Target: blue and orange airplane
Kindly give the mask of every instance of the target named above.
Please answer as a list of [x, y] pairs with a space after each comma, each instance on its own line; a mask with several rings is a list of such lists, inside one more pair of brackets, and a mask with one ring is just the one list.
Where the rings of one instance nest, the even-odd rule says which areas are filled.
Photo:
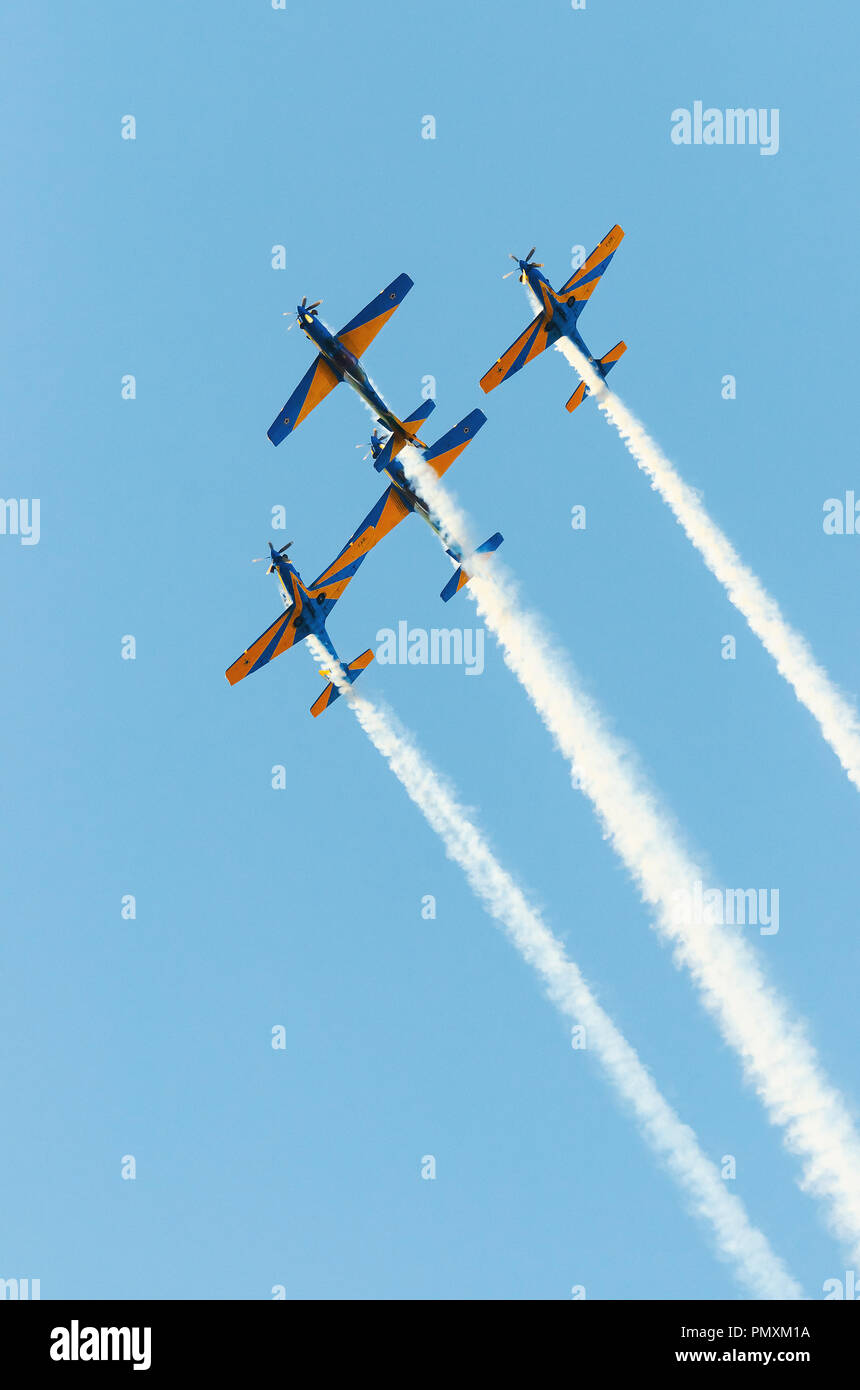
[[[373, 659], [373, 651], [367, 650], [349, 664], [341, 662], [326, 629], [326, 620], [369, 552], [413, 510], [423, 517], [444, 542], [441, 524], [410, 486], [401, 465], [394, 460], [406, 441], [393, 431], [383, 446], [375, 437], [371, 442], [376, 469], [388, 471], [392, 483], [334, 560], [310, 586], [305, 586], [295, 565], [286, 556], [292, 542], [277, 549], [269, 543], [270, 563], [267, 572], [277, 574], [286, 609], [226, 671], [226, 678], [232, 686], [313, 633], [319, 639], [351, 684]], [[476, 409], [423, 454], [426, 464], [440, 477], [470, 442], [487, 418]], [[452, 544], [447, 551], [459, 566], [441, 594], [446, 601], [468, 581], [461, 550]], [[331, 680], [311, 707], [311, 713], [317, 717], [339, 697], [340, 690]], [[404, 422], [409, 426], [420, 427], [432, 411], [435, 402], [426, 401]], [[495, 550], [503, 541], [498, 532], [479, 548], [477, 554]]]
[[[348, 664], [342, 663], [326, 629], [326, 619], [367, 553], [366, 549], [356, 556], [351, 566], [346, 566], [338, 581], [326, 587], [322, 576], [307, 588], [304, 584], [298, 571], [287, 555], [292, 541], [277, 549], [269, 542], [270, 563], [266, 573], [277, 575], [286, 610], [266, 630], [225, 672], [228, 683], [234, 685], [310, 635], [315, 635], [342, 670], [347, 680], [352, 684], [373, 659], [374, 653], [369, 649]], [[311, 713], [316, 717], [339, 697], [340, 691], [331, 680], [311, 707]]]
[[381, 424], [393, 432], [402, 432], [406, 440], [421, 443], [407, 425], [394, 415], [375, 389], [359, 360], [380, 330], [400, 305], [414, 283], [408, 275], [402, 273], [336, 334], [332, 334], [317, 318], [322, 299], [308, 305], [306, 295], [296, 309], [297, 323], [318, 351], [315, 360], [267, 432], [273, 445], [279, 445], [340, 382], [347, 381], [375, 412]]
[[[398, 456], [407, 444], [419, 442], [403, 432], [422, 427], [435, 405], [434, 400], [427, 400], [403, 421], [403, 428], [392, 431], [383, 442], [375, 429], [369, 442], [375, 470], [387, 473], [392, 482], [355, 535], [362, 535], [362, 528], [373, 526], [375, 535], [374, 544], [411, 512], [421, 516], [440, 539], [457, 568], [441, 592], [441, 598], [446, 602], [469, 581], [470, 576], [465, 567], [465, 555], [456, 540], [447, 536], [441, 522], [428, 504], [414, 489]], [[430, 447], [424, 446], [421, 456], [437, 478], [441, 478], [486, 421], [484, 413], [476, 408]], [[475, 555], [496, 551], [503, 542], [502, 533], [497, 532], [475, 550]]]
[[[567, 337], [587, 358], [601, 378], [605, 378], [627, 348], [623, 340], [598, 360], [593, 357], [577, 329], [577, 320], [612, 258], [624, 235], [620, 226], [616, 224], [587, 259], [557, 292], [541, 273], [542, 263], [533, 263], [534, 246], [523, 260], [511, 256], [517, 263], [521, 283], [528, 285], [541, 305], [540, 313], [481, 379], [480, 384], [486, 394], [519, 370], [562, 336]], [[572, 413], [590, 392], [582, 381], [565, 405]], [[503, 279], [516, 272], [510, 271]]]

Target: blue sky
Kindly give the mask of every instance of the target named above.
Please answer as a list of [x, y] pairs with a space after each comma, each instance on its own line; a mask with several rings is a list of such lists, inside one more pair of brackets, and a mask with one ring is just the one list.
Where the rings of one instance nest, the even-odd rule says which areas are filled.
[[[617, 220], [627, 237], [579, 324], [593, 351], [629, 343], [611, 382], [663, 446], [846, 692], [859, 689], [855, 537], [824, 535], [822, 503], [859, 484], [843, 401], [856, 371], [852, 63], [856, 20], [839, 7], [611, 3], [471, 6], [221, 4], [8, 7], [3, 23], [4, 226], [4, 495], [41, 499], [40, 544], [0, 535], [7, 655], [2, 678], [7, 801], [1, 1013], [3, 1034], [2, 1277], [41, 1278], [42, 1296], [270, 1298], [273, 1284], [297, 1298], [565, 1298], [580, 1283], [592, 1298], [737, 1297], [736, 1285], [605, 1085], [591, 1056], [570, 1050], [567, 1030], [342, 705], [317, 722], [306, 712], [322, 681], [303, 650], [230, 690], [223, 670], [279, 612], [275, 587], [249, 559], [287, 538], [307, 580], [331, 559], [382, 489], [357, 449], [369, 419], [354, 393], [337, 391], [276, 453], [264, 432], [309, 362], [307, 342], [281, 318], [306, 293], [336, 328], [402, 270], [416, 286], [366, 357], [370, 373], [400, 414], [417, 406], [426, 374], [437, 378], [433, 438], [478, 404], [489, 423], [448, 476], [481, 536], [502, 530], [505, 562], [720, 883], [780, 889], [780, 933], [755, 941], [773, 979], [807, 1019], [830, 1077], [856, 1100], [856, 849], [860, 804], [830, 750], [597, 410], [563, 411], [575, 382], [559, 354], [548, 354], [484, 401], [477, 380], [529, 319], [522, 289], [500, 274], [534, 243], [554, 284], [568, 278], [572, 245], [593, 246]], [[813, 1298], [845, 1262], [711, 1023], [649, 928], [648, 915], [490, 640], [485, 670], [373, 665], [362, 689], [389, 703], [456, 787], [709, 1154], [737, 1156], [736, 1192]], [[439, 604], [449, 565], [426, 528], [410, 520], [370, 558], [329, 626], [344, 657], [374, 645], [380, 628], [477, 623], [468, 599]], [[780, 153], [672, 145], [670, 113], [695, 102], [780, 108]], [[588, 507], [585, 533], [569, 527], [575, 503]], [[287, 534], [269, 527], [276, 504], [288, 509]], [[421, 1181], [423, 1154], [437, 1158], [437, 1180]], [[136, 636], [137, 660], [120, 660], [123, 635]], [[137, 399], [121, 400], [123, 374], [136, 375]], [[721, 399], [724, 374], [737, 376], [737, 400]], [[137, 920], [119, 915], [125, 893], [137, 896]], [[119, 138], [124, 115], [136, 116], [137, 140]], [[726, 633], [737, 636], [737, 660], [719, 656]], [[436, 896], [437, 919], [421, 919], [422, 895]], [[136, 1180], [119, 1176], [124, 1154], [136, 1156]]]

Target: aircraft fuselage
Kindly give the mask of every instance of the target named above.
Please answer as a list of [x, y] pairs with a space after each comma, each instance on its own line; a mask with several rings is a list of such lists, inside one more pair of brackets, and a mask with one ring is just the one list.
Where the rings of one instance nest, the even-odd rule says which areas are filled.
[[390, 410], [375, 389], [357, 357], [313, 315], [302, 313], [299, 318], [300, 327], [316, 348], [324, 357], [340, 380], [347, 380], [377, 415], [392, 427], [396, 424]]
[[[298, 571], [288, 558], [280, 555], [270, 546], [273, 566], [277, 574], [285, 607], [297, 606], [300, 611], [296, 626], [300, 636], [306, 636], [311, 632], [322, 642], [326, 649], [335, 660], [340, 660], [327, 632], [324, 620], [317, 610], [315, 602], [306, 589]], [[317, 595], [317, 602], [323, 601], [325, 595]]]
[[464, 560], [459, 547], [455, 541], [446, 536], [440, 521], [431, 510], [426, 503], [413, 489], [399, 460], [392, 458], [385, 471], [391, 479], [406, 505], [424, 520], [460, 564]]
[[552, 293], [547, 294], [540, 286], [546, 286], [547, 290], [552, 291], [550, 283], [536, 267], [530, 265], [526, 273], [529, 285], [542, 310], [546, 311], [548, 303], [552, 311], [550, 330], [550, 337], [553, 342], [561, 336], [567, 337], [598, 371], [602, 375], [600, 366], [580, 334], [576, 325], [583, 306], [574, 302], [568, 304], [560, 302], [553, 298]]

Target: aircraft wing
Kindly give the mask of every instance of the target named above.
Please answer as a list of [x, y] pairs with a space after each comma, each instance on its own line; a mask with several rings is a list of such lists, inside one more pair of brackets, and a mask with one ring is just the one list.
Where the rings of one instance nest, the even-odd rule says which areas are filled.
[[339, 340], [355, 357], [359, 358], [394, 312], [399, 306], [414, 283], [408, 275], [401, 274], [340, 330], [337, 336]]
[[294, 606], [281, 614], [266, 630], [225, 672], [229, 684], [233, 685], [266, 664], [306, 636], [307, 630], [301, 619], [301, 609]]
[[583, 265], [577, 269], [563, 287], [558, 291], [558, 295], [571, 297], [578, 303], [585, 303], [590, 297], [594, 289], [608, 266], [624, 235], [623, 229], [616, 224], [591, 254]]
[[339, 378], [324, 357], [319, 354], [267, 432], [268, 437], [274, 445], [280, 444], [296, 427], [338, 384]]
[[557, 337], [557, 332], [553, 332], [551, 323], [546, 320], [545, 315], [540, 313], [504, 354], [485, 374], [479, 382], [483, 392], [488, 393], [542, 352]]
[[476, 409], [443, 436], [430, 448], [424, 452], [424, 458], [439, 478], [443, 475], [487, 420], [482, 410]]
[[343, 593], [366, 556], [382, 538], [395, 528], [411, 512], [392, 483], [335, 559], [309, 587], [308, 591], [317, 604], [317, 610], [325, 617]]

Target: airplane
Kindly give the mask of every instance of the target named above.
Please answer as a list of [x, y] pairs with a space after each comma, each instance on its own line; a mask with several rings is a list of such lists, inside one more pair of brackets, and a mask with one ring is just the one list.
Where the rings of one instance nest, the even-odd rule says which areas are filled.
[[[286, 554], [293, 542], [288, 542], [278, 550], [269, 542], [270, 562], [266, 574], [277, 574], [286, 610], [265, 631], [226, 671], [226, 678], [232, 686], [311, 634], [315, 635], [341, 669], [348, 682], [352, 684], [375, 657], [369, 648], [350, 663], [342, 663], [327, 631], [326, 619], [367, 553], [362, 552], [334, 586], [323, 587], [322, 577], [306, 588], [297, 569]], [[310, 709], [315, 718], [340, 697], [340, 688], [330, 680]]]
[[[457, 542], [446, 535], [440, 521], [426, 502], [413, 488], [397, 456], [407, 444], [418, 442], [405, 433], [405, 428], [421, 428], [436, 405], [433, 400], [425, 400], [403, 423], [404, 429], [395, 429], [383, 442], [375, 429], [369, 442], [375, 470], [388, 473], [391, 485], [362, 523], [352, 539], [351, 545], [372, 530], [374, 545], [412, 511], [422, 517], [445, 545], [447, 554], [455, 561], [457, 568], [439, 595], [446, 602], [469, 582], [470, 575], [465, 568], [465, 556]], [[432, 447], [423, 445], [422, 459], [440, 479], [486, 421], [484, 413], [477, 408], [445, 434]], [[497, 550], [504, 540], [500, 532], [496, 532], [473, 553], [484, 554]]]
[[266, 433], [274, 445], [278, 446], [341, 381], [347, 381], [373, 410], [381, 423], [389, 430], [405, 432], [411, 442], [415, 435], [391, 411], [375, 389], [359, 360], [380, 330], [400, 305], [414, 283], [408, 275], [402, 273], [335, 335], [318, 319], [318, 312], [322, 299], [308, 305], [306, 295], [296, 309], [296, 321], [317, 351], [317, 357]]
[[[624, 235], [620, 226], [615, 225], [586, 260], [557, 292], [541, 273], [542, 263], [533, 263], [534, 246], [523, 260], [511, 255], [518, 265], [520, 283], [528, 284], [541, 306], [541, 312], [480, 380], [481, 389], [487, 394], [564, 335], [586, 356], [603, 380], [627, 349], [622, 340], [601, 358], [594, 359], [576, 327], [580, 314], [610, 262]], [[591, 392], [582, 381], [565, 405], [569, 412], [574, 411]], [[516, 273], [510, 270], [503, 278]]]

